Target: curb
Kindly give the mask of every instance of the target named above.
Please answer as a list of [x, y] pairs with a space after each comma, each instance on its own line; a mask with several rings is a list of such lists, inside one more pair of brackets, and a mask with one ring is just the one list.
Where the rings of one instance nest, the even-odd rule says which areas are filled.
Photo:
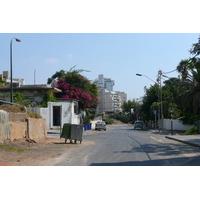
[[199, 145], [185, 141], [174, 138], [167, 136], [165, 136], [165, 138], [170, 139], [183, 143], [188, 144], [188, 145], [200, 148], [200, 145]]

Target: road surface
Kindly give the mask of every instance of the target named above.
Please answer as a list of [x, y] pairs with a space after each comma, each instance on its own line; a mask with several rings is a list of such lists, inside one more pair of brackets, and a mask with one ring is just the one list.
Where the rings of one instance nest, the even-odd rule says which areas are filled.
[[134, 130], [132, 125], [113, 125], [107, 126], [107, 131], [88, 131], [84, 132], [82, 144], [75, 144], [80, 146], [73, 148], [69, 150], [65, 153], [59, 157], [53, 165], [60, 166], [189, 166], [200, 165], [200, 149], [181, 143], [165, 138], [165, 136], [152, 133], [148, 131], [138, 129]]

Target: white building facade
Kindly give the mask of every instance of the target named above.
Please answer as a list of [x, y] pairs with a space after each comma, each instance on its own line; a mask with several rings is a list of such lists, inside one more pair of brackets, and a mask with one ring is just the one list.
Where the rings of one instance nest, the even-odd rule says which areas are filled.
[[[12, 83], [11, 82], [11, 78], [10, 71], [3, 71], [3, 74], [0, 76], [2, 76], [2, 80], [3, 80], [8, 84]], [[13, 85], [13, 87], [20, 87], [20, 86], [25, 84], [25, 80], [20, 78], [14, 78], [12, 79]]]
[[60, 129], [65, 123], [76, 124], [80, 124], [82, 113], [79, 113], [78, 110], [78, 102], [75, 100], [70, 100], [68, 99], [57, 102], [48, 102], [48, 106], [47, 108], [33, 107], [26, 108], [32, 112], [40, 114], [46, 121], [47, 129]]

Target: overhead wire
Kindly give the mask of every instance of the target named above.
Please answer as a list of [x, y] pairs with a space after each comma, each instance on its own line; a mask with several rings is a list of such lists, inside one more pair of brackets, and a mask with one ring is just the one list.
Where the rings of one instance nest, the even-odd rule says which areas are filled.
[[169, 72], [163, 72], [162, 70], [162, 73], [166, 74], [171, 73], [177, 70], [176, 68], [175, 70], [173, 70]]

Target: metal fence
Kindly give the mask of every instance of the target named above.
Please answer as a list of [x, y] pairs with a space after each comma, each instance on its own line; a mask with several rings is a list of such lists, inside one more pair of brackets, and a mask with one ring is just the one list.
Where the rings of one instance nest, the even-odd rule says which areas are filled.
[[6, 101], [0, 100], [0, 105], [10, 106], [11, 105], [15, 105], [15, 103], [13, 103]]

